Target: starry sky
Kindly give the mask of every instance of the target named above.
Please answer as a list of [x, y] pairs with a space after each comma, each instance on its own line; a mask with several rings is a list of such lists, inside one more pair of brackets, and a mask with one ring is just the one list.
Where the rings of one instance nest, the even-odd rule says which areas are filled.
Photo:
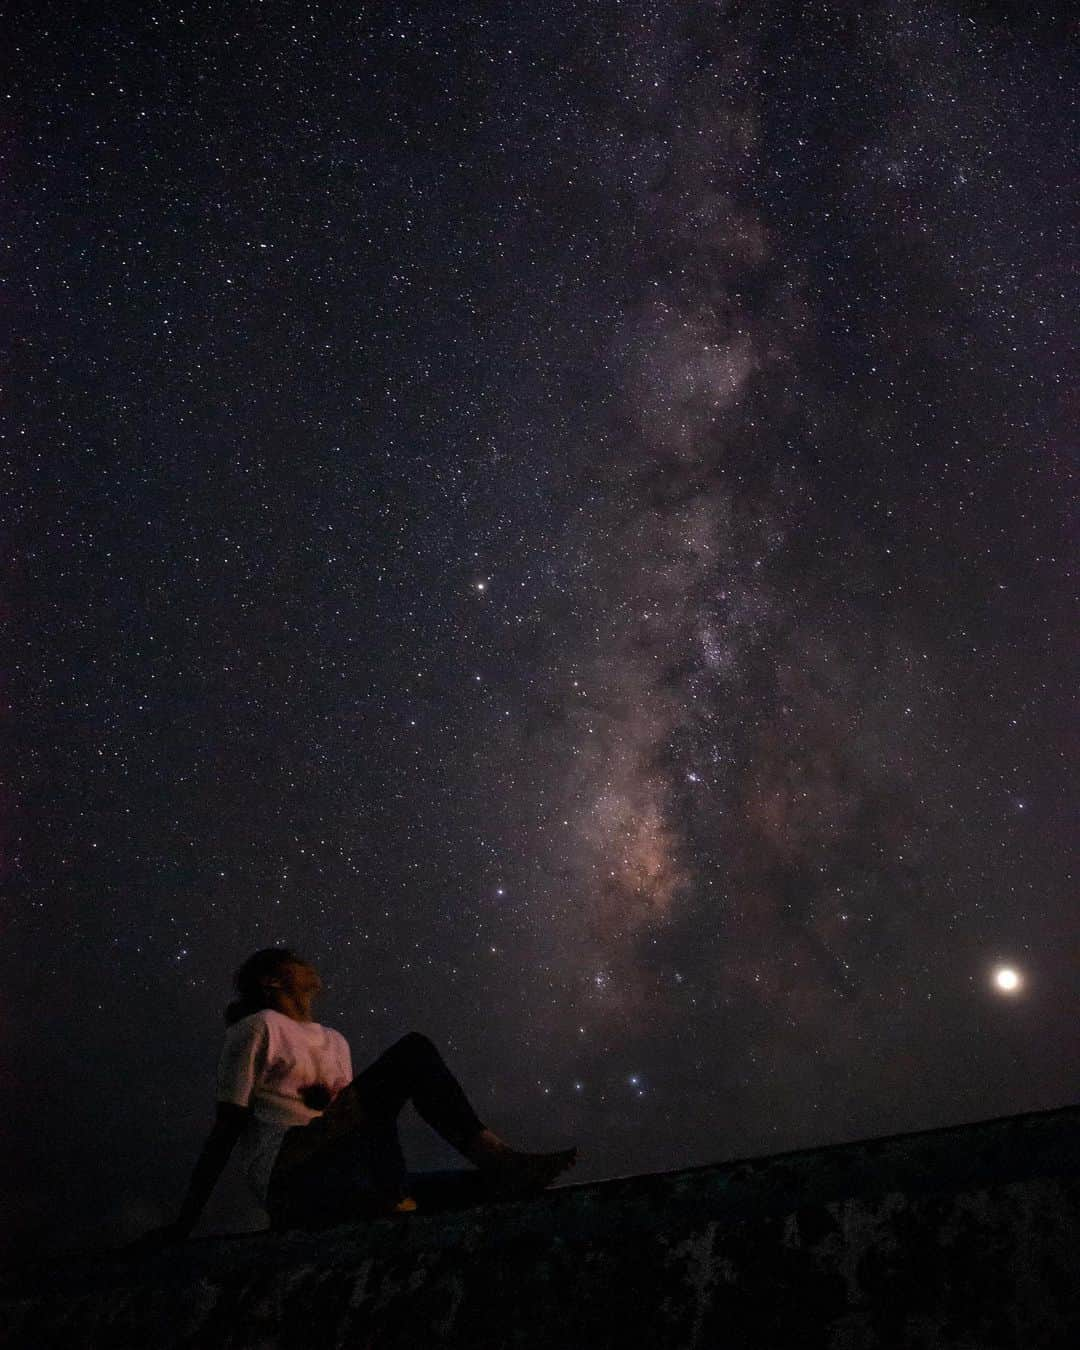
[[[1067, 728], [1076, 669], [1069, 570], [1075, 411], [1075, 26], [1040, 4], [549, 0], [548, 5], [268, 3], [25, 6], [1, 125], [9, 162], [6, 300], [14, 373], [7, 425], [7, 768], [0, 797], [6, 925], [0, 1007], [11, 1226], [26, 1250], [122, 1239], [171, 1217], [209, 1118], [230, 973], [253, 948], [288, 942], [317, 962], [328, 984], [321, 1017], [348, 1035], [358, 1067], [412, 1028], [436, 1039], [490, 1126], [523, 1147], [580, 1146], [576, 1180], [662, 1169], [1057, 1106], [1076, 1099], [1078, 930], [1069, 838], [1076, 805]], [[226, 1181], [206, 1223], [232, 1230], [256, 1222]], [[417, 1166], [453, 1161], [416, 1121], [403, 1134]], [[993, 983], [999, 965], [1018, 971], [1015, 991]]]

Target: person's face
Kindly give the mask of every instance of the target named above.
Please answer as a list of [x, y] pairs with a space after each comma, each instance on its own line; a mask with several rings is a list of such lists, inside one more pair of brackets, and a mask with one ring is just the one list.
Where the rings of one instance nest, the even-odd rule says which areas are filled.
[[300, 1000], [310, 1000], [323, 990], [323, 982], [314, 966], [301, 961], [290, 961], [283, 964], [271, 985], [278, 988], [284, 993]]

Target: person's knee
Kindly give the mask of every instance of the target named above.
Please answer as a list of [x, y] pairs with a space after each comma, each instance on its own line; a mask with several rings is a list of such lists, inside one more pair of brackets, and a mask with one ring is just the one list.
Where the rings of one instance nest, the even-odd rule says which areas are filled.
[[411, 1031], [401, 1038], [400, 1043], [407, 1046], [412, 1049], [419, 1050], [426, 1052], [434, 1051], [435, 1047], [431, 1039], [422, 1033], [415, 1031]]
[[438, 1052], [433, 1042], [423, 1033], [412, 1031], [403, 1036], [396, 1044], [395, 1049], [413, 1059], [425, 1059], [438, 1058]]

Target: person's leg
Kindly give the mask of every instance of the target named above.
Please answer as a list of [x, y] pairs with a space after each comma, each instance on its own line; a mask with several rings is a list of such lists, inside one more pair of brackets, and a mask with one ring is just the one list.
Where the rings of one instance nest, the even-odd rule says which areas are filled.
[[[576, 1149], [541, 1154], [523, 1153], [511, 1148], [482, 1123], [461, 1087], [430, 1040], [419, 1033], [411, 1033], [397, 1042], [369, 1068], [361, 1073], [341, 1096], [343, 1113], [353, 1109], [376, 1120], [396, 1117], [409, 1098], [423, 1119], [483, 1173], [483, 1191], [488, 1197], [521, 1195], [544, 1188], [576, 1161]], [[455, 1194], [477, 1188], [473, 1181], [463, 1181], [459, 1173], [452, 1185]]]
[[[432, 1042], [417, 1032], [404, 1036], [354, 1079], [322, 1116], [305, 1126], [288, 1131], [274, 1168], [272, 1219], [274, 1227], [338, 1222], [392, 1212], [406, 1196], [405, 1165], [397, 1132], [397, 1119], [404, 1104], [411, 1099], [422, 1118], [463, 1154], [484, 1132], [484, 1127]], [[469, 1193], [470, 1185], [459, 1179], [453, 1183], [420, 1186], [429, 1195], [452, 1198]]]
[[475, 1141], [486, 1129], [434, 1044], [425, 1036], [414, 1032], [402, 1038], [356, 1077], [342, 1096], [352, 1096], [363, 1114], [376, 1120], [396, 1119], [407, 1100], [411, 1099], [419, 1115], [448, 1142], [466, 1157], [470, 1157]]
[[395, 1043], [344, 1090], [322, 1116], [308, 1126], [288, 1131], [275, 1168], [273, 1193], [278, 1198], [278, 1214], [284, 1213], [284, 1196], [296, 1196], [303, 1209], [310, 1208], [304, 1194], [313, 1199], [315, 1212], [330, 1214], [323, 1197], [333, 1198], [334, 1217], [325, 1222], [342, 1222], [341, 1209], [354, 1210], [353, 1217], [371, 1217], [371, 1212], [390, 1213], [405, 1194], [405, 1173], [396, 1131], [397, 1116], [410, 1098], [423, 1119], [480, 1170], [477, 1176], [457, 1172], [452, 1182], [421, 1183], [438, 1207], [456, 1207], [460, 1198], [509, 1197], [543, 1189], [575, 1161], [575, 1150], [546, 1154], [521, 1153], [507, 1145], [483, 1125], [461, 1087], [428, 1037], [412, 1032]]
[[[394, 1118], [370, 1122], [361, 1129], [322, 1140], [321, 1147], [301, 1155], [283, 1147], [271, 1177], [267, 1202], [272, 1228], [311, 1227], [316, 1228], [392, 1214], [405, 1198], [406, 1169]], [[289, 1131], [289, 1136], [304, 1136], [312, 1127], [306, 1126]]]

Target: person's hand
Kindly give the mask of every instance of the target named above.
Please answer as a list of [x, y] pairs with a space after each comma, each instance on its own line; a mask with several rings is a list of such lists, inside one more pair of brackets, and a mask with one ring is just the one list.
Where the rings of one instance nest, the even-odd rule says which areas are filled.
[[334, 1092], [326, 1083], [316, 1082], [305, 1086], [300, 1089], [299, 1095], [305, 1106], [314, 1111], [325, 1111], [334, 1099]]

